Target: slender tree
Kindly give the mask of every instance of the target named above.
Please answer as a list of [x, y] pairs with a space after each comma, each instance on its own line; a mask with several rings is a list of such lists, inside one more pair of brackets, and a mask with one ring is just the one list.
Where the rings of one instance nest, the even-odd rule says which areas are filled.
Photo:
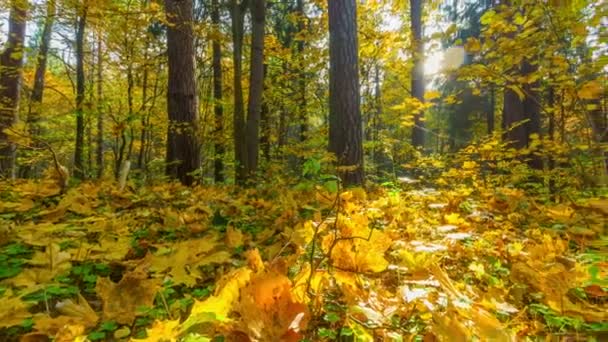
[[[425, 83], [424, 80], [424, 45], [422, 39], [422, 0], [410, 0], [410, 11], [413, 51], [413, 58], [414, 64], [412, 69], [411, 82], [411, 95], [421, 102], [424, 102]], [[415, 114], [413, 131], [412, 132], [412, 145], [417, 148], [424, 147], [425, 134], [424, 123], [423, 119], [424, 115], [424, 111], [420, 111]]]
[[243, 183], [246, 178], [246, 168], [247, 158], [246, 160], [245, 129], [244, 106], [242, 80], [242, 57], [244, 26], [244, 16], [247, 5], [247, 0], [240, 1], [238, 0], [231, 0], [231, 10], [233, 49], [233, 66], [234, 70], [233, 79], [234, 94], [233, 117], [233, 132], [235, 156], [235, 179], [236, 183]]
[[[214, 178], [216, 183], [224, 182], [224, 168], [223, 161], [225, 150], [223, 139], [223, 124], [224, 120], [223, 113], [223, 92], [222, 53], [221, 40], [218, 34], [215, 34], [212, 44], [213, 91], [215, 122], [215, 141], [214, 150], [215, 154], [214, 167]], [[220, 4], [218, 0], [212, 0], [211, 16], [212, 22], [217, 33], [220, 29]]]
[[329, 77], [330, 89], [329, 150], [336, 155], [341, 177], [345, 185], [362, 185], [364, 180], [362, 137], [362, 122], [360, 110], [360, 93], [358, 55], [356, 0], [328, 0], [329, 16], [329, 30], [330, 70]]
[[20, 96], [20, 87], [22, 78], [23, 64], [23, 48], [26, 28], [27, 2], [24, 0], [11, 0], [10, 4], [9, 25], [8, 38], [4, 49], [0, 55], [0, 177], [14, 178], [15, 174], [15, 145], [10, 142], [7, 136], [3, 130], [10, 127], [17, 121]]
[[97, 82], [96, 86], [97, 106], [97, 125], [96, 148], [97, 146], [96, 154], [97, 176], [98, 179], [103, 176], [104, 164], [104, 140], [103, 136], [104, 132], [104, 121], [103, 98], [103, 49], [102, 34], [100, 30], [97, 39], [97, 54], [96, 58], [97, 66]]
[[179, 179], [183, 184], [191, 185], [195, 179], [192, 173], [199, 169], [201, 162], [197, 132], [198, 118], [198, 99], [195, 78], [195, 54], [193, 40], [193, 0], [165, 0], [165, 9], [168, 21], [167, 39], [168, 71], [169, 75], [167, 97], [169, 123], [166, 160], [167, 164], [166, 174]]
[[76, 31], [76, 48], [75, 52], [76, 64], [76, 135], [74, 161], [74, 177], [81, 179], [85, 178], [84, 161], [84, 143], [85, 127], [84, 116], [85, 82], [84, 55], [85, 31], [86, 27], [88, 7], [85, 1], [80, 9], [80, 13], [77, 20]]
[[56, 0], [47, 0], [47, 12], [39, 45], [37, 60], [34, 78], [28, 113], [28, 122], [30, 126], [30, 134], [33, 136], [39, 136], [41, 132], [40, 123], [41, 118], [39, 110], [42, 102], [45, 82], [45, 77], [47, 66], [47, 60], [56, 12]]
[[259, 156], [259, 137], [260, 117], [262, 106], [262, 101], [264, 78], [264, 47], [266, 0], [250, 0], [250, 7], [252, 22], [252, 39], [250, 59], [250, 82], [248, 104], [248, 110], [246, 132], [246, 143], [247, 153], [246, 173], [248, 178], [253, 177], [257, 171]]

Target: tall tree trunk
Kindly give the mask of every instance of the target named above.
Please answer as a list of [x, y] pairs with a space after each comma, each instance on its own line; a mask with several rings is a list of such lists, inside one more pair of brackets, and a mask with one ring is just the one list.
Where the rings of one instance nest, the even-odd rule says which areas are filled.
[[246, 136], [247, 156], [246, 173], [248, 178], [254, 177], [258, 167], [259, 155], [259, 138], [260, 116], [262, 104], [264, 73], [264, 47], [265, 25], [266, 0], [250, 0], [250, 7], [252, 22], [252, 37], [250, 65], [250, 74], [247, 123], [246, 128]]
[[[267, 163], [270, 162], [270, 144], [271, 128], [269, 114], [268, 102], [263, 97], [260, 115], [261, 133], [260, 140], [260, 144], [262, 152], [264, 159]], [[268, 65], [264, 63], [264, 85], [263, 92], [266, 93], [267, 89], [267, 85], [266, 80], [268, 69]]]
[[104, 166], [104, 140], [103, 136], [104, 132], [103, 91], [103, 51], [102, 36], [101, 31], [98, 33], [97, 50], [97, 133], [96, 142], [97, 148], [96, 152], [97, 178], [99, 179], [103, 176]]
[[85, 32], [88, 7], [87, 9], [86, 0], [81, 10], [82, 12], [78, 18], [76, 36], [76, 121], [76, 136], [74, 162], [74, 176], [79, 179], [85, 178], [84, 161], [84, 136], [85, 132], [84, 113], [85, 83], [84, 60], [84, 48]]
[[[215, 34], [212, 44], [213, 56], [212, 60], [213, 76], [213, 86], [214, 108], [215, 121], [214, 136], [214, 150], [215, 154], [214, 159], [214, 179], [216, 183], [220, 183], [224, 181], [224, 168], [223, 161], [225, 150], [223, 136], [223, 124], [224, 120], [223, 113], [223, 94], [222, 52], [221, 41], [218, 34]], [[218, 0], [212, 0], [211, 19], [215, 29], [219, 34], [220, 26], [220, 5]]]
[[496, 96], [495, 87], [494, 85], [490, 85], [490, 105], [489, 103], [490, 108], [488, 108], [487, 115], [487, 133], [488, 135], [492, 135], [494, 131], [495, 127], [495, 116]]
[[41, 133], [40, 123], [41, 119], [39, 110], [42, 102], [45, 82], [45, 77], [47, 66], [47, 62], [48, 54], [56, 12], [56, 0], [47, 0], [47, 12], [41, 37], [37, 57], [37, 61], [29, 107], [28, 120], [30, 134], [35, 137], [38, 137]]
[[8, 37], [4, 50], [0, 55], [0, 177], [15, 178], [15, 154], [16, 150], [15, 145], [10, 142], [3, 130], [12, 126], [16, 121], [18, 117], [18, 113], [20, 97], [20, 90], [23, 68], [23, 48], [26, 28], [27, 2], [18, 0], [10, 0], [9, 28]]
[[234, 92], [233, 125], [235, 160], [235, 180], [237, 184], [242, 184], [246, 178], [246, 165], [247, 161], [246, 157], [245, 132], [244, 104], [242, 82], [242, 52], [244, 29], [244, 11], [246, 7], [246, 0], [241, 3], [237, 0], [231, 0], [231, 8], [232, 30], [233, 44]]
[[341, 178], [346, 186], [353, 185], [362, 185], [364, 180], [362, 136], [362, 122], [360, 110], [360, 96], [357, 27], [356, 0], [328, 0], [329, 28], [330, 37], [329, 42], [330, 64], [329, 83], [330, 101], [329, 136], [329, 151], [336, 155]]
[[[424, 102], [425, 83], [424, 78], [424, 44], [422, 38], [422, 0], [410, 0], [411, 29], [412, 31], [413, 58], [414, 63], [411, 78], [411, 95], [419, 101]], [[425, 112], [421, 110], [415, 114], [414, 121], [415, 125], [412, 132], [412, 145], [417, 148], [424, 148], [425, 136], [424, 123], [423, 118]]]
[[197, 130], [198, 126], [198, 101], [195, 77], [195, 54], [193, 40], [193, 0], [165, 0], [165, 8], [169, 24], [167, 32], [168, 78], [168, 87], [167, 98], [169, 122], [166, 159], [167, 165], [166, 174], [176, 178], [186, 185], [191, 185], [195, 179], [192, 173], [200, 167], [201, 160]]
[[[305, 40], [301, 38], [296, 42], [296, 49], [300, 63], [299, 62], [298, 75], [298, 119], [300, 123], [300, 140], [301, 142], [305, 141], [308, 128], [307, 106], [306, 87], [306, 73], [304, 57]], [[296, 11], [298, 15], [298, 30], [300, 34], [303, 34], [307, 28], [304, 7], [304, 0], [297, 0], [296, 7]]]
[[146, 164], [144, 159], [146, 146], [147, 124], [146, 119], [148, 111], [148, 93], [147, 95], [148, 87], [149, 72], [148, 68], [149, 58], [148, 48], [149, 50], [150, 41], [148, 36], [145, 41], [144, 52], [144, 61], [142, 66], [143, 70], [142, 83], [142, 111], [140, 121], [141, 125], [140, 140], [140, 149], [139, 149], [137, 165], [139, 170], [146, 170]]
[[[511, 88], [506, 87], [504, 92], [503, 115], [503, 128], [505, 131], [503, 138], [513, 147], [517, 149], [523, 149], [529, 146], [531, 134], [536, 134], [540, 136], [541, 131], [540, 110], [536, 88], [538, 84], [527, 84], [522, 87], [521, 94], [519, 94]], [[542, 169], [542, 159], [538, 156], [533, 154], [526, 156], [529, 166], [536, 169]], [[524, 76], [534, 72], [535, 68], [530, 62], [524, 61], [519, 69], [519, 73]]]

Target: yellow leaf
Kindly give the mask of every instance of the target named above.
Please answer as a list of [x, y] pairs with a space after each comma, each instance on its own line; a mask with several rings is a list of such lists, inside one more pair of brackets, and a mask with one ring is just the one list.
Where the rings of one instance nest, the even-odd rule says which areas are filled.
[[243, 267], [235, 270], [224, 277], [221, 282], [225, 285], [218, 287], [216, 294], [203, 301], [195, 301], [190, 315], [180, 326], [180, 331], [184, 332], [194, 325], [214, 321], [226, 321], [235, 304], [239, 298], [240, 291], [249, 281], [253, 272], [248, 267]]
[[226, 244], [231, 248], [237, 248], [243, 245], [244, 244], [243, 239], [243, 233], [239, 230], [230, 225], [227, 229], [226, 232]]
[[582, 85], [581, 89], [578, 90], [578, 97], [582, 99], [588, 100], [592, 100], [600, 97], [602, 93], [602, 87], [600, 83], [596, 80], [591, 81], [587, 82], [586, 83]]
[[104, 320], [114, 320], [119, 323], [124, 324], [131, 324], [135, 318], [138, 308], [143, 307], [149, 307], [153, 306], [154, 298], [160, 284], [160, 279], [148, 279], [147, 272], [136, 270], [125, 274], [119, 283], [115, 283], [107, 278], [98, 278], [96, 286], [96, 290], [103, 303], [103, 316]]
[[153, 323], [152, 327], [146, 329], [146, 333], [147, 337], [143, 339], [131, 339], [131, 341], [138, 342], [151, 342], [166, 341], [175, 342], [179, 336], [179, 333], [177, 329], [179, 325], [179, 320], [174, 320], [158, 321], [158, 320]]
[[430, 101], [431, 101], [440, 97], [441, 95], [442, 94], [438, 91], [434, 90], [430, 91], [425, 92], [424, 96], [425, 100]]
[[472, 38], [468, 38], [466, 43], [465, 46], [466, 51], [470, 53], [475, 53], [480, 51], [481, 49], [481, 44], [479, 40], [477, 38], [471, 37]]
[[517, 94], [518, 98], [523, 101], [524, 100], [526, 96], [522, 89], [519, 86], [515, 85], [508, 85], [507, 87]]
[[6, 294], [0, 299], [0, 308], [3, 308], [0, 311], [0, 328], [5, 328], [21, 324], [23, 320], [32, 316], [32, 314], [28, 311], [27, 306], [20, 298], [16, 297], [9, 298]]

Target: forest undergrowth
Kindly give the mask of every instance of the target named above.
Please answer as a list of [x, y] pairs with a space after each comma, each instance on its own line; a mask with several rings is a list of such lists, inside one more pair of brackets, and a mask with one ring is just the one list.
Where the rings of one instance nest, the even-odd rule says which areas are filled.
[[456, 181], [432, 188], [404, 180], [367, 188], [337, 189], [334, 182], [277, 183], [250, 188], [201, 186], [190, 188], [170, 182], [121, 190], [111, 182], [77, 184], [63, 193], [52, 180], [3, 182], [0, 189], [0, 339], [4, 341], [140, 341], [331, 341], [512, 341], [541, 336], [596, 341], [607, 338], [608, 287], [606, 223], [608, 200], [586, 195], [555, 203], [513, 187], [486, 188]]

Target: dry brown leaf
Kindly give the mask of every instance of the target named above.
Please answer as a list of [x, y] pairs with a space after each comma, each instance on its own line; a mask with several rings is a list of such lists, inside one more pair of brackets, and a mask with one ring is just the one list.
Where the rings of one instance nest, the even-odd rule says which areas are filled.
[[142, 272], [133, 271], [125, 274], [121, 280], [116, 284], [107, 278], [99, 278], [97, 281], [96, 290], [103, 303], [103, 316], [104, 320], [114, 320], [121, 324], [131, 324], [135, 318], [139, 307], [151, 307], [160, 284], [160, 279], [147, 279], [147, 275]]

